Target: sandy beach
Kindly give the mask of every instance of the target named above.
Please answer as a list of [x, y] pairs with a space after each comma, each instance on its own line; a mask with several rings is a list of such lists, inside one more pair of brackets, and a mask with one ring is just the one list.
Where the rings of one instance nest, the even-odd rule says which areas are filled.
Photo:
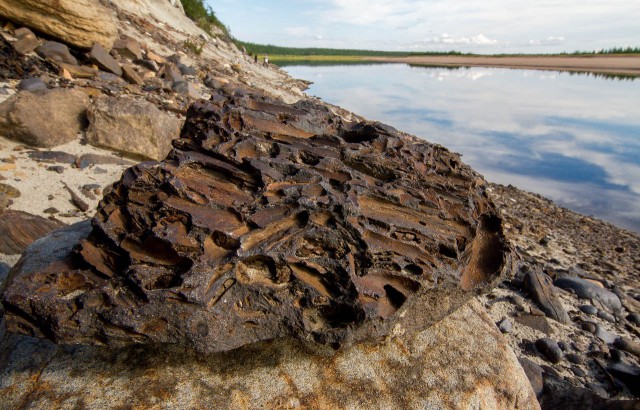
[[372, 61], [391, 62], [430, 66], [449, 66], [453, 67], [468, 66], [528, 69], [561, 71], [582, 72], [622, 75], [640, 76], [640, 55], [599, 55], [577, 56], [532, 56], [525, 56], [486, 57], [480, 56], [423, 56], [401, 57], [372, 57], [367, 59]]

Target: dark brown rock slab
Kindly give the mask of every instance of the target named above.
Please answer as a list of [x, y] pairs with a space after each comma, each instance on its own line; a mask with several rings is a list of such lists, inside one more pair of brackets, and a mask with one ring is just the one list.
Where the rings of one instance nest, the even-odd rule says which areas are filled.
[[90, 57], [92, 62], [101, 69], [112, 73], [118, 76], [122, 76], [122, 69], [119, 64], [109, 53], [101, 44], [95, 43], [92, 48], [90, 52]]
[[129, 169], [100, 203], [89, 237], [80, 241], [69, 255], [36, 272], [12, 271], [4, 296], [7, 330], [50, 338], [60, 343], [122, 345], [134, 343], [177, 343], [203, 352], [225, 351], [256, 342], [283, 337], [295, 337], [337, 347], [356, 341], [419, 331], [441, 319], [473, 297], [493, 287], [511, 267], [511, 252], [503, 237], [501, 220], [486, 193], [484, 180], [450, 151], [377, 123], [347, 123], [316, 102], [304, 101], [291, 106], [246, 94], [240, 97], [213, 96], [210, 102], [200, 101], [191, 106], [180, 139], [173, 141], [174, 150], [161, 162], [145, 162]]
[[529, 292], [530, 296], [547, 316], [563, 324], [568, 324], [572, 321], [564, 308], [554, 288], [552, 279], [546, 274], [538, 272], [528, 272], [524, 278], [523, 284], [525, 289]]
[[37, 239], [56, 229], [62, 227], [62, 223], [54, 221], [24, 212], [11, 210], [0, 211], [0, 253], [11, 255], [16, 254], [20, 254], [32, 243]]

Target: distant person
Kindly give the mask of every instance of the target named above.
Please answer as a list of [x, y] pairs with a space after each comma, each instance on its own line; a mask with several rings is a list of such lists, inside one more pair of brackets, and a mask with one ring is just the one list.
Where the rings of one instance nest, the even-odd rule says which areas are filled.
[[265, 54], [264, 63], [265, 66], [268, 66], [269, 62], [268, 56], [269, 55]]
[[254, 62], [257, 63], [258, 63], [258, 56], [257, 52], [254, 56]]

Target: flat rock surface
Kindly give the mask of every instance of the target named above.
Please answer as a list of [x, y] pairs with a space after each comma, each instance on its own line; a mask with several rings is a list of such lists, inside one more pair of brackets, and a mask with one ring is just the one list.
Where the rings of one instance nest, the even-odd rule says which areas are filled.
[[31, 408], [142, 408], [149, 409], [214, 407], [220, 409], [299, 408], [329, 409], [342, 408], [393, 408], [422, 409], [429, 408], [538, 409], [538, 404], [524, 372], [497, 329], [476, 301], [464, 306], [442, 321], [421, 332], [399, 336], [375, 345], [361, 344], [337, 351], [289, 339], [256, 344], [227, 353], [202, 356], [178, 347], [130, 347], [117, 350], [95, 347], [60, 347], [41, 339], [5, 334], [0, 343], [0, 409]]
[[376, 123], [345, 123], [323, 106], [308, 101], [291, 106], [256, 96], [228, 97], [217, 95], [212, 102], [199, 101], [191, 107], [181, 139], [174, 141], [175, 149], [161, 163], [143, 163], [128, 170], [103, 200], [94, 219], [94, 232], [67, 257], [38, 272], [15, 271], [4, 294], [8, 329], [51, 338], [59, 342], [119, 345], [156, 342], [179, 343], [204, 352], [222, 351], [286, 335], [336, 346], [399, 332], [416, 332], [444, 317], [470, 298], [494, 286], [510, 268], [510, 250], [503, 240], [500, 222], [484, 192], [485, 181], [449, 151]]

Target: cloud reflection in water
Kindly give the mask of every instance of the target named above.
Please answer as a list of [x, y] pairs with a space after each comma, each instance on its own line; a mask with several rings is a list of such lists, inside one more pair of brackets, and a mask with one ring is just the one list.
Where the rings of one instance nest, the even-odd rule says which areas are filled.
[[385, 64], [381, 65], [357, 66], [285, 67], [295, 77], [315, 81], [308, 92], [371, 119], [378, 120], [463, 154], [463, 160], [491, 181], [516, 186], [545, 196], [564, 206], [582, 213], [595, 216], [640, 233], [640, 117], [637, 110], [640, 81], [618, 81], [607, 78], [554, 72], [484, 68], [447, 69]]

